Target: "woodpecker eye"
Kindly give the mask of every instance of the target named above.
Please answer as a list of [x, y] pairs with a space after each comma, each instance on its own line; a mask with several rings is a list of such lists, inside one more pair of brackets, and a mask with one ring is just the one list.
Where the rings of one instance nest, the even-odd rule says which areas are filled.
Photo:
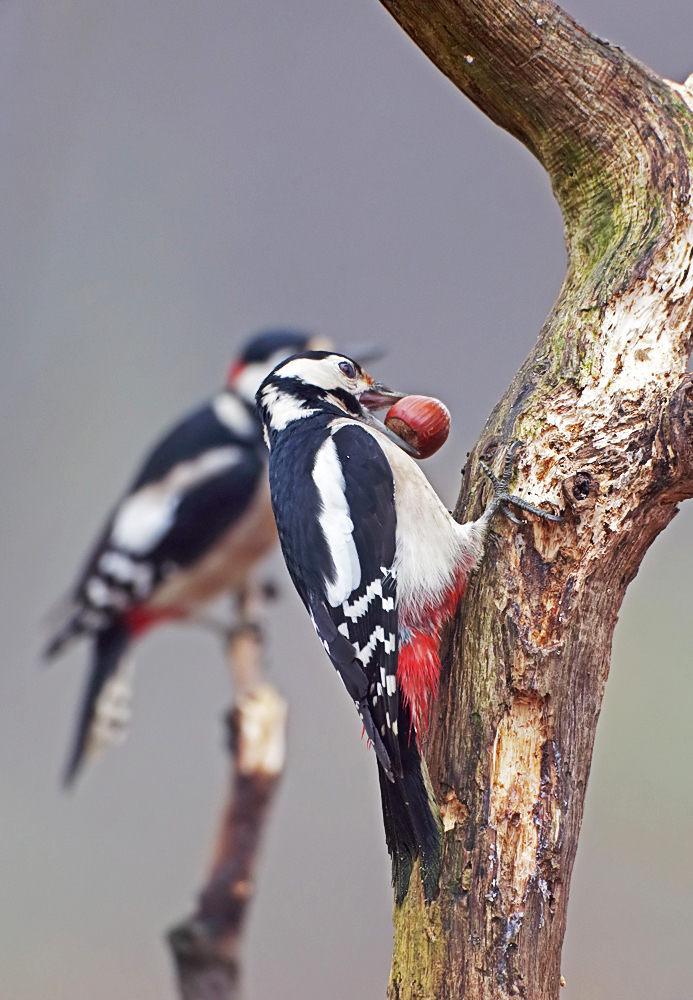
[[354, 365], [348, 361], [343, 361], [338, 364], [340, 369], [349, 379], [353, 379], [356, 377], [356, 373]]

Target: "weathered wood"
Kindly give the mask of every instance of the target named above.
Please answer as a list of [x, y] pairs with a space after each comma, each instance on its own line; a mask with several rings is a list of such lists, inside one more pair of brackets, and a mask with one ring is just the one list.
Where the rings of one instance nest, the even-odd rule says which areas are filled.
[[224, 808], [206, 883], [199, 896], [196, 913], [169, 931], [168, 937], [176, 967], [181, 1000], [234, 1000], [239, 996], [240, 976], [240, 947], [249, 905], [254, 891], [253, 877], [265, 824], [284, 766], [287, 706], [275, 688], [263, 680], [262, 645], [259, 624], [263, 601], [261, 589], [253, 588], [241, 595], [239, 602], [242, 625], [233, 631], [228, 647], [229, 663], [235, 686], [235, 702], [227, 718], [230, 759], [229, 799]]
[[613, 632], [624, 593], [650, 544], [676, 513], [676, 503], [693, 495], [693, 382], [686, 372], [693, 327], [693, 212], [690, 205], [693, 93], [668, 83], [615, 47], [592, 36], [552, 3], [529, 0], [383, 0], [384, 4], [441, 70], [491, 118], [527, 145], [548, 172], [563, 215], [569, 260], [565, 283], [533, 351], [494, 410], [467, 464], [456, 514], [463, 520], [481, 513], [483, 482], [478, 460], [491, 460], [514, 438], [527, 442], [518, 469], [516, 490], [536, 504], [547, 498], [566, 513], [564, 525], [549, 525], [529, 516], [520, 529], [502, 522], [446, 641], [442, 683], [426, 751], [446, 830], [439, 900], [425, 908], [417, 879], [395, 921], [396, 935], [389, 997], [494, 1000], [517, 996], [540, 1000], [557, 997], [570, 879], [576, 851], [598, 715], [608, 672]]

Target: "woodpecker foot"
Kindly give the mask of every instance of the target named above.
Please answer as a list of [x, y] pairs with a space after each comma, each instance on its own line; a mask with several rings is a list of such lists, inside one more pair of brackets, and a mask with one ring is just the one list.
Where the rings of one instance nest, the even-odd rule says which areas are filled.
[[508, 505], [511, 504], [521, 509], [532, 513], [546, 520], [557, 522], [562, 522], [564, 517], [549, 512], [538, 507], [519, 497], [508, 492], [508, 486], [514, 470], [515, 458], [518, 451], [524, 444], [520, 441], [516, 441], [511, 444], [506, 455], [500, 480], [483, 461], [480, 463], [482, 468], [491, 481], [494, 488], [494, 496], [486, 512], [490, 518], [498, 509], [502, 509], [505, 515], [515, 524], [524, 523], [510, 511]]

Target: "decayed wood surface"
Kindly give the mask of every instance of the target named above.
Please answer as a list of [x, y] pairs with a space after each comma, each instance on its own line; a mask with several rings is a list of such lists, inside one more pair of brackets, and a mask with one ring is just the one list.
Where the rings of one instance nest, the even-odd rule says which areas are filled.
[[197, 909], [193, 915], [170, 931], [168, 937], [176, 965], [181, 1000], [235, 1000], [240, 994], [240, 948], [249, 904], [255, 891], [253, 878], [265, 822], [284, 768], [287, 706], [275, 688], [264, 680], [260, 623], [264, 601], [261, 589], [251, 587], [239, 600], [241, 625], [232, 632], [228, 647], [229, 663], [234, 683], [235, 699], [227, 718], [228, 742], [230, 757], [229, 797], [223, 811], [206, 883], [199, 895]]
[[558, 997], [567, 904], [598, 715], [608, 672], [613, 631], [624, 594], [651, 542], [675, 515], [677, 503], [693, 494], [693, 383], [686, 373], [693, 317], [693, 212], [690, 205], [693, 90], [664, 81], [616, 47], [587, 33], [553, 3], [524, 0], [381, 0], [437, 66], [492, 119], [527, 145], [547, 171], [564, 217], [569, 262], [565, 282], [535, 347], [491, 416], [468, 461], [456, 514], [463, 520], [481, 513], [485, 488], [478, 460], [493, 461], [514, 438], [527, 442], [517, 470], [517, 491], [536, 504], [548, 499], [566, 515], [564, 525], [547, 524], [529, 516], [520, 529], [498, 519], [497, 536], [446, 639], [442, 685], [426, 750], [446, 832], [440, 898], [426, 908], [417, 879], [395, 921], [396, 933], [389, 997], [396, 998], [495, 1000], [518, 996], [538, 1000]]

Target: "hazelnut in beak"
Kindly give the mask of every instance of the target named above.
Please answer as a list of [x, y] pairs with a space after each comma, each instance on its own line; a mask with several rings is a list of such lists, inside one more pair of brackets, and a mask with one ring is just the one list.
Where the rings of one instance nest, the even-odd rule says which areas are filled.
[[412, 448], [420, 458], [426, 458], [435, 453], [445, 442], [450, 431], [451, 417], [448, 408], [439, 400], [433, 397], [418, 395], [409, 395], [398, 400], [389, 410], [385, 419], [385, 425]]
[[403, 438], [394, 432], [375, 416], [374, 411], [380, 409], [407, 398], [405, 394], [391, 390], [380, 383], [374, 382], [359, 394], [359, 401], [362, 406], [363, 417], [365, 421], [375, 427], [398, 445], [403, 450], [413, 457], [419, 458], [420, 456], [414, 447]]

